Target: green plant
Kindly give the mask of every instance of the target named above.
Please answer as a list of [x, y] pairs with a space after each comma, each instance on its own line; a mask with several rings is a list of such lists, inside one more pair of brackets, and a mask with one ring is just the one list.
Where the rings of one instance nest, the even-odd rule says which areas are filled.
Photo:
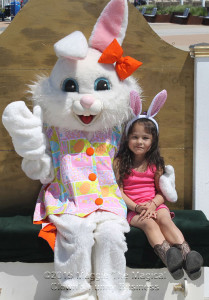
[[[207, 14], [207, 12], [206, 8], [198, 6], [188, 5], [171, 5], [169, 6], [157, 5], [158, 11], [157, 9], [157, 14], [162, 15], [170, 14], [175, 13], [183, 13], [186, 7], [190, 8], [190, 14], [194, 16], [206, 16]], [[143, 7], [146, 7], [147, 9], [146, 11], [147, 13], [151, 13], [152, 9], [156, 6], [154, 5], [142, 5], [144, 6], [140, 6], [136, 7], [141, 11]]]

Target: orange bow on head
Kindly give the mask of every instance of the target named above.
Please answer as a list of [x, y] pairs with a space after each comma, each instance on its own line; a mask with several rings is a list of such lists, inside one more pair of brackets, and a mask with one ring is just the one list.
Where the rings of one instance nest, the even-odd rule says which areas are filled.
[[118, 75], [121, 80], [125, 79], [133, 73], [136, 69], [142, 65], [142, 62], [136, 60], [129, 56], [123, 57], [122, 58], [123, 52], [123, 50], [119, 43], [118, 43], [116, 39], [114, 39], [112, 43], [104, 50], [99, 60], [97, 61], [100, 63], [108, 64], [112, 64], [116, 62], [116, 64], [115, 68]]

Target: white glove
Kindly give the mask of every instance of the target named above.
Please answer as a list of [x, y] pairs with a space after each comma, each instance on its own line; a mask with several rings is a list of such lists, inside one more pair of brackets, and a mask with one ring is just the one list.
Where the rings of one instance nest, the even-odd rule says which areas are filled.
[[3, 124], [9, 133], [12, 138], [13, 144], [16, 151], [19, 155], [25, 158], [32, 160], [36, 160], [43, 156], [45, 152], [46, 146], [46, 142], [45, 137], [42, 131], [42, 123], [43, 125], [42, 116], [42, 111], [40, 106], [35, 106], [32, 113], [27, 107], [23, 101], [17, 101], [9, 104], [5, 109], [3, 113], [2, 120]]
[[171, 165], [167, 165], [166, 167], [165, 165], [165, 173], [160, 177], [159, 182], [160, 189], [162, 193], [166, 198], [169, 202], [176, 202], [178, 197], [177, 194], [175, 187], [175, 174], [174, 169]]
[[47, 154], [44, 154], [40, 159], [36, 160], [29, 160], [25, 158], [23, 158], [22, 163], [22, 169], [28, 177], [34, 180], [40, 180], [42, 184], [47, 184], [53, 181], [54, 177], [54, 170], [52, 162], [52, 158]]

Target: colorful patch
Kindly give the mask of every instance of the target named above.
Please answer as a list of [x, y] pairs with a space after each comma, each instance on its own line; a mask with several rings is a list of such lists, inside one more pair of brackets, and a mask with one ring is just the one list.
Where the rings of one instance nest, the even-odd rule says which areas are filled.
[[85, 152], [86, 154], [86, 149], [92, 145], [88, 142], [86, 144], [83, 139], [79, 139], [77, 140], [70, 140], [69, 143], [69, 152], [74, 154], [79, 153], [83, 153]]
[[97, 191], [99, 187], [98, 186], [98, 182], [85, 181], [83, 182], [77, 182], [75, 183], [75, 187], [76, 195], [78, 196], [83, 195], [94, 194], [96, 190]]
[[98, 172], [99, 171], [111, 171], [112, 173], [112, 162], [109, 156], [105, 157], [95, 157], [96, 164]]
[[92, 161], [91, 157], [87, 155], [84, 153], [79, 153], [81, 154], [76, 154], [68, 155], [67, 157], [71, 167], [74, 168], [82, 168], [91, 167], [92, 165]]
[[114, 176], [113, 172], [109, 171], [98, 171], [98, 179], [99, 183], [101, 186], [106, 185], [112, 185], [116, 184], [115, 176]]

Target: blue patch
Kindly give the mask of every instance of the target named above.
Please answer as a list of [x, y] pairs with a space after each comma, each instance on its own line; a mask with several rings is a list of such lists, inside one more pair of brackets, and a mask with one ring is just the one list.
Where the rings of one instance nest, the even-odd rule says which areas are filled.
[[50, 144], [52, 153], [59, 151], [59, 144], [57, 142], [51, 141], [50, 140]]
[[52, 153], [52, 156], [54, 168], [56, 168], [60, 167], [60, 151], [56, 153]]

